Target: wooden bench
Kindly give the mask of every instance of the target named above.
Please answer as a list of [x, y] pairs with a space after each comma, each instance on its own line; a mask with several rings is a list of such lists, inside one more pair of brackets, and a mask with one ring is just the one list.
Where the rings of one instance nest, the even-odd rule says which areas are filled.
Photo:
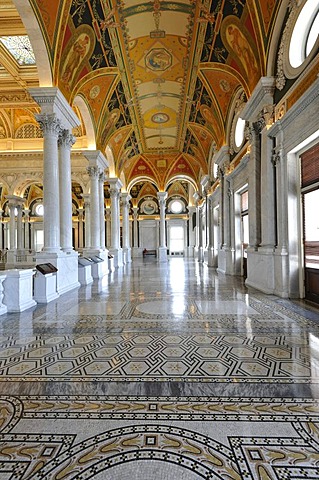
[[157, 252], [154, 248], [154, 250], [150, 250], [144, 249], [143, 252], [143, 257], [145, 257], [147, 255], [154, 255], [155, 257], [157, 256]]

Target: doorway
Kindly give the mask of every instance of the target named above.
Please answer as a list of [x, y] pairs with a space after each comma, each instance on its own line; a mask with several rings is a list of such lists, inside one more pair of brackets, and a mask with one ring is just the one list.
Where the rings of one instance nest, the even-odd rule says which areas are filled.
[[303, 241], [304, 253], [305, 297], [307, 299], [314, 302], [319, 303], [319, 217], [318, 213], [319, 197], [319, 188], [317, 187], [316, 189], [302, 193], [304, 229]]

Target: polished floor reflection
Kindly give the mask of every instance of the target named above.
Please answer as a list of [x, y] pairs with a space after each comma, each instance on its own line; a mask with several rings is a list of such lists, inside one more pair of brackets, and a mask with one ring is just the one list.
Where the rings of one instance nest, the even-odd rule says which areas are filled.
[[319, 478], [319, 311], [300, 302], [293, 302], [247, 289], [241, 279], [224, 276], [195, 261], [172, 257], [167, 264], [159, 264], [151, 257], [135, 261], [87, 287], [66, 294], [55, 301], [18, 314], [0, 316], [0, 436], [0, 480], [75, 479], [113, 480], [204, 479], [253, 479], [257, 480]]

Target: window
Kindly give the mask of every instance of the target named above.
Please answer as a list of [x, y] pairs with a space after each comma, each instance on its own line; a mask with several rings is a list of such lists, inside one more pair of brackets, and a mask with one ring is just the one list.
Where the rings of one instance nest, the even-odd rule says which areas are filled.
[[31, 44], [28, 36], [23, 35], [21, 36], [1, 36], [0, 39], [1, 43], [5, 46], [18, 63], [20, 65], [35, 65], [35, 58]]
[[310, 54], [318, 38], [319, 30], [319, 7], [318, 0], [307, 0], [299, 14], [294, 26], [290, 41], [289, 50], [289, 62], [291, 66], [296, 69], [302, 65]]
[[183, 203], [179, 200], [175, 200], [170, 203], [170, 208], [171, 212], [177, 214], [182, 212], [183, 210]]
[[44, 209], [43, 204], [37, 204], [35, 208], [35, 214], [38, 216], [43, 216], [44, 212]]
[[235, 132], [234, 136], [235, 146], [238, 148], [240, 148], [244, 140], [245, 120], [243, 120], [240, 116], [237, 120], [235, 128]]

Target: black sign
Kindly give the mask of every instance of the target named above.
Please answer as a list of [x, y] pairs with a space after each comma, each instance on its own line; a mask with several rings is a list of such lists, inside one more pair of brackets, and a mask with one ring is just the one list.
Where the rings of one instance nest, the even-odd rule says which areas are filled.
[[49, 263], [44, 263], [46, 264], [40, 264], [36, 265], [36, 269], [41, 273], [44, 275], [57, 272], [58, 270], [53, 264]]

